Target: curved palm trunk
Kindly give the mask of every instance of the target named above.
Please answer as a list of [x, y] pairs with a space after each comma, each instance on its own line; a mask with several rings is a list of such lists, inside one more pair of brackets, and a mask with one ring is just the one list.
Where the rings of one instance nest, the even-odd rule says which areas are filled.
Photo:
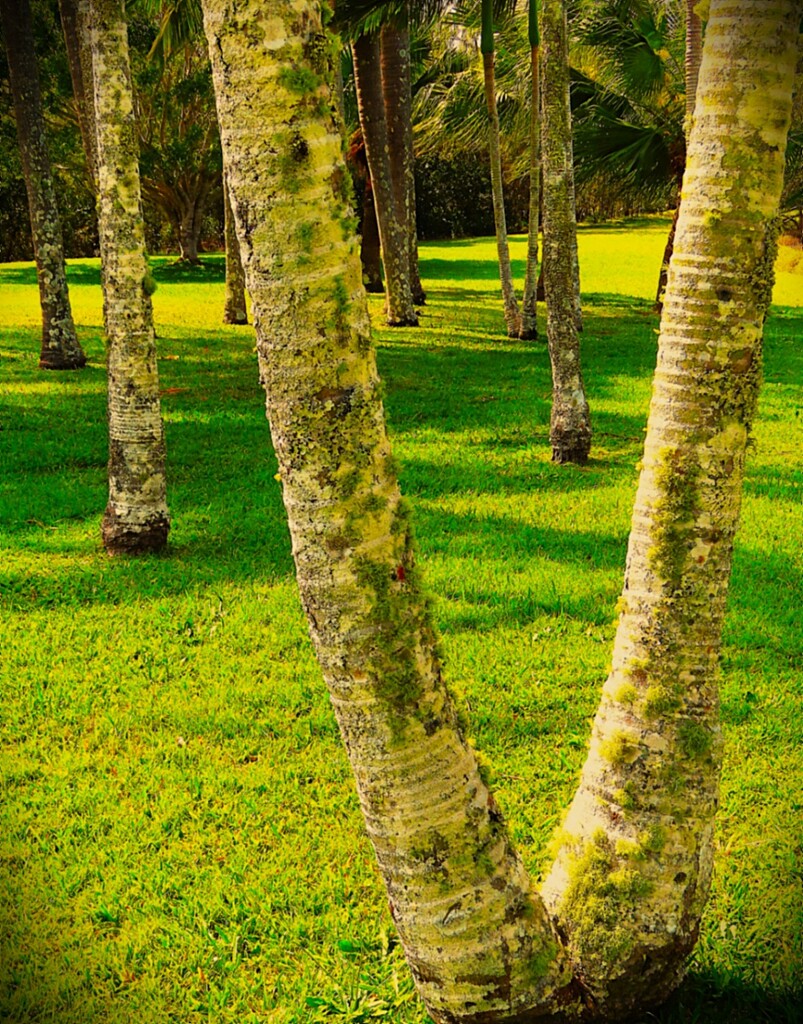
[[225, 262], [225, 300], [223, 322], [227, 324], [244, 325], [248, 323], [245, 289], [245, 278], [237, 238], [227, 179], [224, 173], [223, 179]]
[[147, 267], [141, 207], [136, 134], [123, 0], [90, 0], [95, 112], [98, 140], [99, 220], [108, 343], [109, 499], [102, 526], [103, 543], [110, 554], [159, 550], [166, 544], [169, 522], [165, 493], [165, 451], [150, 295], [154, 286]]
[[388, 135], [382, 91], [380, 60], [380, 42], [378, 33], [370, 32], [353, 41], [354, 71], [360, 120], [373, 191], [385, 270], [387, 305], [387, 321], [390, 326], [416, 326], [418, 321], [413, 302], [410, 277], [409, 239], [403, 216], [396, 208], [390, 162]]
[[408, 26], [401, 28], [391, 22], [382, 27], [380, 37], [381, 78], [388, 137], [390, 167], [396, 208], [403, 220], [407, 238], [410, 283], [414, 304], [425, 304], [426, 296], [420, 280], [418, 258], [412, 116], [412, 102], [410, 36]]
[[[293, 541], [298, 579], [312, 635], [354, 769], [362, 807], [413, 973], [435, 1020], [512, 1020], [518, 1011], [540, 1020], [535, 1008], [571, 987], [550, 925], [509, 842], [506, 829], [460, 731], [442, 679], [436, 644], [415, 565], [407, 511], [400, 497], [388, 443], [356, 245], [343, 227], [350, 216], [341, 180], [341, 142], [333, 118], [320, 112], [331, 96], [318, 54], [330, 52], [315, 4], [283, 0], [271, 4], [273, 18], [259, 48], [244, 29], [253, 13], [241, 0], [204, 0], [205, 22], [216, 88], [222, 140], [236, 210], [249, 213], [236, 219], [249, 289], [255, 307], [260, 365]], [[296, 90], [281, 61], [303, 73], [305, 90]], [[274, 251], [283, 252], [283, 277], [274, 275]], [[284, 42], [278, 51], [268, 29]]]
[[500, 131], [496, 98], [493, 17], [492, 0], [482, 0], [482, 29], [481, 48], [483, 67], [484, 89], [489, 125], [489, 150], [493, 208], [500, 277], [503, 298], [504, 314], [508, 337], [518, 338], [521, 331], [521, 318], [513, 280], [506, 224], [501, 163]]
[[[702, 105], [690, 161], [689, 190], [670, 287], [645, 462], [634, 521], [614, 670], [606, 688], [581, 789], [566, 824], [572, 832], [543, 891], [557, 920], [553, 928], [510, 843], [507, 830], [455, 720], [415, 562], [408, 513], [400, 497], [385, 427], [356, 245], [343, 225], [349, 222], [337, 127], [329, 113], [331, 68], [321, 54], [332, 54], [313, 0], [275, 0], [261, 34], [250, 32], [260, 0], [202, 0], [224, 147], [248, 286], [256, 309], [258, 350], [302, 600], [357, 782], [361, 804], [412, 973], [436, 1024], [531, 1024], [546, 1020], [611, 1019], [651, 1007], [676, 984], [696, 932], [708, 878], [715, 785], [714, 667], [739, 496], [745, 442], [758, 382], [758, 344], [772, 276], [771, 218], [777, 210], [791, 98], [799, 1], [748, 0], [712, 0], [711, 54], [702, 74]], [[734, 175], [722, 175], [715, 155], [724, 141]], [[770, 130], [756, 138], [757, 103]], [[282, 252], [282, 275], [277, 277], [275, 253]]]
[[581, 370], [577, 318], [576, 226], [573, 207], [574, 195], [573, 185], [566, 15], [563, 0], [543, 0], [541, 7], [543, 66], [543, 126], [542, 133], [544, 184], [544, 279], [547, 313], [547, 334], [552, 367], [553, 391], [550, 436], [554, 462], [585, 463], [592, 443], [590, 417]]
[[522, 340], [537, 339], [538, 263], [538, 245], [540, 224], [541, 128], [540, 105], [540, 42], [537, 17], [537, 0], [529, 0], [529, 38], [531, 50], [531, 99], [529, 148], [530, 164], [530, 189], [528, 223], [528, 243], [525, 282], [522, 306], [522, 319], [520, 336]]
[[22, 165], [26, 184], [42, 314], [42, 344], [39, 366], [44, 369], [76, 369], [85, 365], [86, 359], [76, 335], [69, 298], [61, 228], [46, 138], [40, 86], [34, 43], [33, 27], [29, 0], [0, 0], [0, 5]]
[[569, 836], [543, 891], [569, 941], [571, 953], [596, 998], [618, 1011], [633, 997], [634, 971], [643, 970], [639, 987], [651, 999], [669, 990], [683, 971], [683, 957], [695, 941], [711, 875], [720, 754], [717, 683], [722, 622], [741, 497], [745, 453], [761, 376], [761, 339], [772, 290], [778, 213], [802, 4], [799, 0], [712, 0], [674, 256], [670, 272], [642, 470], [634, 514], [612, 668], [594, 726], [588, 763], [564, 827]]

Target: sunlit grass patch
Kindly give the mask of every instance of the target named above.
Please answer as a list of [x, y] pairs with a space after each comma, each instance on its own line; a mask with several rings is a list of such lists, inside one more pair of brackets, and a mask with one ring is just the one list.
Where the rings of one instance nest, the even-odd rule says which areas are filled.
[[[71, 264], [72, 301], [92, 366], [78, 374], [38, 372], [38, 303], [30, 265], [1, 267], [0, 504], [0, 1020], [71, 1024], [373, 1021], [424, 1024], [398, 945], [293, 580], [289, 540], [256, 368], [252, 328], [224, 328], [222, 260], [205, 256], [206, 266], [186, 272], [156, 259], [156, 308], [173, 528], [169, 553], [136, 561], [109, 560], [99, 549], [99, 520], [105, 501], [105, 404], [98, 262]], [[552, 465], [548, 445], [550, 378], [546, 346], [504, 339], [492, 240], [423, 245], [422, 271], [430, 298], [419, 331], [381, 328], [381, 299], [371, 299], [391, 429], [446, 656], [446, 668], [528, 864], [537, 871], [575, 783], [610, 652], [658, 335], [651, 302], [668, 224], [661, 220], [634, 229], [601, 225], [580, 231], [587, 318], [582, 350], [596, 439], [592, 458], [584, 469]], [[803, 777], [802, 509], [803, 299], [800, 288], [768, 320], [766, 381], [750, 464], [725, 637], [722, 702], [726, 747], [715, 883], [690, 981], [660, 1021], [794, 1022], [803, 994], [801, 833]], [[524, 241], [512, 241], [520, 281]]]

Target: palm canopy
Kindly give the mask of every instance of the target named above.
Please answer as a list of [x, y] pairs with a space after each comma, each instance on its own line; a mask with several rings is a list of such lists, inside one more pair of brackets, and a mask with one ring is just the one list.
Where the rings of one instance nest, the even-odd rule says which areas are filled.
[[685, 77], [683, 60], [685, 33], [682, 4], [677, 0], [575, 0], [572, 19], [573, 101], [578, 185], [603, 175], [635, 198], [651, 201], [666, 196], [680, 182], [685, 164]]

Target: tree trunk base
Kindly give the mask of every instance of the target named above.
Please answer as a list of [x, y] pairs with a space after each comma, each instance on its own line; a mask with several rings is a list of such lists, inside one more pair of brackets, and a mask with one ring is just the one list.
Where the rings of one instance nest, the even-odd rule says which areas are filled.
[[559, 464], [565, 464], [569, 463], [583, 465], [587, 463], [591, 446], [591, 439], [589, 435], [576, 438], [568, 438], [557, 441], [552, 440], [552, 461]]
[[42, 353], [39, 363], [39, 368], [45, 370], [77, 370], [83, 368], [87, 362], [85, 354], [80, 350], [73, 353], [66, 354], [57, 350]]
[[404, 317], [391, 319], [389, 316], [387, 319], [387, 326], [394, 328], [403, 327], [419, 327], [419, 320], [417, 315], [413, 314], [412, 316], [406, 316]]
[[159, 514], [135, 529], [123, 523], [111, 507], [107, 507], [102, 523], [101, 532], [104, 547], [108, 555], [134, 555], [158, 552], [164, 549], [166, 545], [170, 526], [169, 519], [166, 515]]
[[247, 313], [241, 310], [225, 310], [223, 318], [223, 323], [229, 325], [248, 325], [248, 320]]
[[203, 266], [205, 265], [199, 257], [181, 256], [175, 260], [172, 266], [190, 265], [191, 266]]

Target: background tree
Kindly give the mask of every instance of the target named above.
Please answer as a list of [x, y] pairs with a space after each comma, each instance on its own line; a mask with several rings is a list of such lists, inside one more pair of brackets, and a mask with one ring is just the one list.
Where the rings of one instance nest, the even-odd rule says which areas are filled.
[[410, 275], [410, 249], [407, 225], [401, 207], [397, 209], [397, 195], [394, 187], [386, 113], [382, 88], [380, 34], [376, 29], [359, 32], [352, 41], [355, 83], [360, 121], [377, 217], [385, 274], [387, 317], [389, 326], [414, 326], [419, 322], [414, 308]]
[[544, 278], [547, 314], [547, 332], [553, 380], [553, 396], [550, 429], [553, 461], [583, 463], [587, 460], [591, 444], [591, 423], [582, 375], [576, 311], [579, 301], [576, 257], [577, 249], [571, 138], [571, 123], [566, 12], [563, 0], [541, 0], [541, 30], [543, 38], [543, 118], [542, 135], [544, 190]]
[[503, 194], [499, 121], [496, 104], [494, 24], [493, 0], [481, 0], [481, 31], [480, 50], [482, 58], [485, 98], [488, 117], [488, 137], [494, 216], [505, 320], [509, 337], [518, 337], [522, 328], [521, 315], [516, 297], [509, 251]]
[[530, 46], [531, 96], [530, 106], [529, 175], [528, 247], [522, 308], [520, 337], [524, 340], [535, 339], [537, 335], [538, 265], [541, 198], [540, 180], [541, 176], [541, 120], [540, 71], [540, 36], [538, 24], [538, 0], [528, 0], [528, 39]]
[[159, 550], [165, 546], [169, 529], [165, 479], [165, 449], [151, 303], [154, 284], [147, 266], [137, 155], [137, 134], [123, 0], [90, 0], [95, 116], [98, 140], [99, 213], [106, 329], [108, 342], [109, 500], [102, 524], [103, 543], [110, 555]]
[[25, 177], [42, 312], [42, 343], [39, 366], [44, 369], [75, 369], [84, 366], [86, 359], [76, 335], [69, 298], [60, 221], [47, 144], [29, 0], [1, 0], [0, 5], [22, 165]]

